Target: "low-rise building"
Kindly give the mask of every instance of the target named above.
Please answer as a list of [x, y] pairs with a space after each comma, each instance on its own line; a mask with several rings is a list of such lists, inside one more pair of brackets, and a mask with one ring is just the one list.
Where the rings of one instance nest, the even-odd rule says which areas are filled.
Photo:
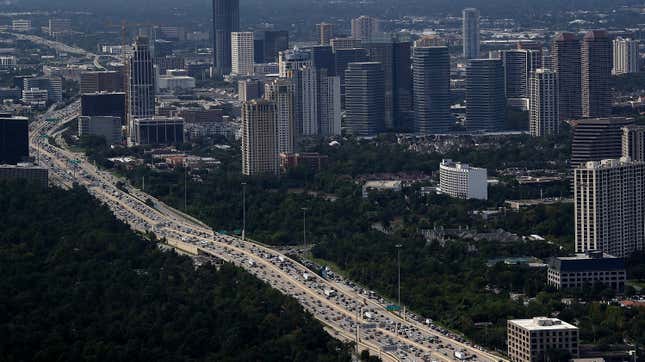
[[376, 191], [380, 192], [385, 191], [400, 192], [402, 189], [402, 181], [386, 181], [381, 180], [377, 181], [368, 181], [363, 185], [362, 190], [362, 197], [367, 198], [370, 191]]
[[280, 153], [280, 167], [282, 172], [285, 172], [290, 169], [298, 167], [304, 165], [308, 169], [314, 172], [320, 171], [328, 161], [328, 156], [317, 153]]
[[549, 263], [547, 283], [559, 289], [574, 289], [581, 288], [598, 283], [612, 289], [618, 293], [624, 293], [626, 277], [626, 270], [624, 260], [604, 253], [601, 251], [591, 251], [584, 254], [577, 254], [571, 257], [560, 257], [552, 258]]
[[45, 188], [48, 186], [48, 169], [33, 165], [29, 163], [20, 163], [16, 165], [0, 165], [0, 181], [11, 180], [23, 180], [38, 186]]
[[579, 356], [579, 328], [555, 318], [538, 317], [530, 319], [526, 319], [508, 320], [507, 324], [508, 346], [508, 354], [512, 362], [525, 362], [542, 361], [546, 359], [546, 354], [550, 351], [566, 351], [573, 357]]
[[472, 199], [487, 200], [488, 196], [488, 190], [487, 169], [472, 167], [467, 164], [463, 164], [458, 162], [454, 162], [449, 159], [444, 159], [440, 166], [440, 191], [452, 197], [463, 199]]
[[182, 144], [184, 141], [184, 119], [177, 117], [153, 117], [147, 118], [135, 119], [133, 128], [134, 132], [133, 139], [136, 144], [141, 145], [165, 145]]
[[121, 117], [103, 116], [94, 116], [92, 117], [82, 116], [79, 117], [78, 130], [78, 136], [81, 137], [93, 135], [94, 136], [105, 137], [107, 144], [118, 144], [122, 142]]

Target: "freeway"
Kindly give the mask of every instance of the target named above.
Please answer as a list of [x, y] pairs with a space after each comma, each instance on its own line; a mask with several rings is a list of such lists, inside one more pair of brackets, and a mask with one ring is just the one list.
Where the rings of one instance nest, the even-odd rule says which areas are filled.
[[308, 312], [321, 321], [330, 334], [339, 339], [357, 342], [360, 349], [368, 349], [372, 354], [379, 355], [385, 361], [455, 361], [454, 353], [458, 351], [465, 353], [473, 361], [500, 361], [504, 359], [477, 346], [425, 319], [410, 312], [394, 313], [387, 311], [388, 301], [378, 295], [332, 273], [326, 278], [320, 277], [307, 266], [275, 250], [254, 242], [216, 233], [204, 224], [174, 209], [148, 194], [131, 186], [117, 187], [117, 182], [123, 181], [110, 173], [99, 169], [90, 163], [85, 156], [51, 144], [48, 140], [60, 132], [64, 125], [78, 115], [78, 101], [61, 110], [50, 110], [30, 124], [30, 146], [34, 154], [38, 154], [41, 166], [49, 168], [51, 182], [67, 188], [77, 184], [87, 188], [89, 192], [111, 209], [117, 218], [127, 223], [136, 231], [153, 233], [159, 238], [167, 240], [168, 244], [184, 251], [189, 250], [194, 254], [216, 258], [240, 266], [283, 293], [294, 297]]

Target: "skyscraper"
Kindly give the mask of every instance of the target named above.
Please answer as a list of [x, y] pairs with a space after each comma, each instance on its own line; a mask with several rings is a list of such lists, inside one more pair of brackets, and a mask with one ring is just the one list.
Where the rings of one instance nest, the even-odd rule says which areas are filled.
[[359, 63], [350, 63], [346, 71], [346, 102], [345, 106], [346, 110], [346, 115], [345, 124], [352, 135], [360, 137], [366, 137], [375, 136], [384, 129], [384, 98], [385, 90], [383, 69], [381, 64], [377, 62], [363, 62]]
[[276, 104], [270, 101], [264, 100], [252, 100], [242, 104], [241, 112], [242, 124], [242, 173], [245, 175], [260, 175], [264, 174], [273, 175], [277, 175], [279, 171], [278, 136], [277, 127], [277, 113]]
[[29, 120], [25, 117], [16, 117], [6, 114], [0, 113], [0, 164], [16, 164], [25, 161], [29, 157], [28, 126]]
[[588, 32], [584, 37], [581, 51], [582, 61], [581, 69], [582, 75], [582, 115], [589, 118], [600, 117], [606, 117], [612, 114], [612, 98], [610, 86], [612, 56], [612, 45], [607, 32], [598, 30]]
[[621, 157], [622, 153], [622, 128], [633, 123], [633, 119], [622, 117], [615, 117], [613, 118], [581, 119], [572, 123], [573, 133], [571, 152], [571, 164], [573, 168], [583, 164], [589, 161], [600, 161], [604, 159], [616, 159]]
[[506, 98], [524, 98], [528, 97], [528, 78], [529, 74], [527, 73], [528, 65], [528, 52], [524, 50], [512, 49], [514, 50], [505, 50], [501, 52], [501, 58], [503, 62], [505, 72]]
[[463, 44], [463, 57], [468, 60], [471, 59], [479, 58], [480, 50], [480, 14], [478, 10], [473, 8], [468, 8], [463, 10], [463, 26], [462, 30]]
[[627, 38], [619, 37], [613, 40], [613, 67], [612, 74], [617, 75], [639, 72], [640, 68], [639, 41]]
[[377, 34], [381, 31], [380, 28], [379, 20], [375, 18], [367, 16], [361, 16], [357, 18], [351, 20], [351, 30], [352, 38], [364, 41], [370, 40], [373, 36]]
[[553, 70], [558, 74], [559, 98], [559, 111], [561, 120], [579, 119], [582, 115], [582, 96], [581, 91], [582, 87], [581, 80], [581, 49], [579, 39], [573, 33], [560, 33], [555, 37], [552, 47]]
[[454, 120], [450, 108], [451, 99], [450, 86], [450, 58], [447, 46], [433, 46], [431, 47], [414, 47], [413, 58], [414, 108], [415, 113], [414, 122], [414, 132], [421, 134], [432, 134], [449, 132], [454, 124]]
[[288, 31], [282, 30], [260, 30], [254, 32], [254, 55], [256, 63], [269, 63], [277, 61], [279, 52], [289, 49], [289, 36]]
[[220, 76], [228, 75], [231, 71], [231, 33], [239, 31], [239, 0], [213, 0], [213, 43], [214, 65], [214, 76]]
[[581, 253], [594, 250], [602, 251], [617, 257], [626, 257], [637, 250], [642, 250], [645, 246], [645, 163], [624, 158], [589, 162], [582, 165], [574, 170], [575, 243], [576, 252]]
[[275, 103], [277, 112], [276, 123], [277, 121], [278, 149], [278, 153], [293, 153], [295, 149], [295, 140], [296, 132], [294, 108], [294, 85], [292, 79], [280, 78], [266, 82], [264, 95], [265, 99]]
[[127, 68], [128, 76], [128, 83], [126, 101], [129, 130], [131, 137], [133, 134], [133, 121], [137, 118], [148, 118], [154, 116], [155, 112], [155, 76], [152, 57], [147, 37], [137, 37], [133, 47], [133, 51], [128, 60]]
[[319, 37], [319, 44], [322, 45], [330, 45], [330, 41], [334, 36], [334, 29], [333, 24], [322, 22], [324, 23], [317, 24], [317, 28]]
[[540, 68], [533, 72], [529, 81], [530, 117], [530, 134], [537, 137], [549, 135], [558, 134], [560, 122], [558, 108], [558, 89], [557, 74], [551, 70]]
[[231, 32], [231, 74], [236, 75], [252, 75], [254, 71], [254, 43], [253, 32]]
[[466, 71], [466, 119], [465, 126], [470, 130], [482, 130], [495, 131], [503, 129], [505, 122], [506, 99], [504, 89], [504, 68], [501, 59], [471, 59], [468, 63]]
[[340, 79], [341, 93], [341, 102], [342, 108], [344, 108], [345, 102], [345, 71], [347, 68], [349, 63], [358, 62], [365, 62], [369, 61], [369, 58], [367, 49], [361, 48], [350, 48], [346, 49], [336, 49], [334, 54], [335, 62], [335, 69], [336, 75], [338, 75]]
[[641, 125], [627, 125], [622, 130], [622, 157], [627, 157], [635, 161], [641, 161], [645, 162], [645, 126]]

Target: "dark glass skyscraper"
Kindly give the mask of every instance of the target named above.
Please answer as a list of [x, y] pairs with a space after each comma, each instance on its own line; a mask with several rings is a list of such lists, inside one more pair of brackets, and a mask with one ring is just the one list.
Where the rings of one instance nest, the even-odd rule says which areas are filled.
[[466, 73], [466, 127], [470, 130], [480, 130], [495, 131], [503, 129], [505, 121], [506, 100], [505, 93], [505, 85], [504, 68], [501, 59], [471, 59], [468, 63]]
[[133, 119], [150, 117], [154, 116], [155, 110], [155, 78], [152, 55], [150, 50], [148, 38], [144, 37], [138, 37], [135, 42], [133, 51], [128, 61], [127, 69], [128, 73], [127, 110], [128, 118], [128, 122], [130, 135], [132, 135]]
[[584, 37], [581, 50], [582, 112], [583, 117], [589, 118], [610, 116], [612, 112], [612, 97], [610, 88], [610, 84], [612, 64], [612, 43], [606, 31], [595, 30], [597, 31], [589, 31]]
[[28, 118], [22, 117], [13, 117], [9, 115], [0, 114], [0, 164], [16, 164], [25, 160], [29, 157], [28, 136]]
[[558, 76], [559, 88], [559, 112], [561, 120], [579, 119], [582, 115], [582, 108], [581, 103], [582, 99], [581, 90], [581, 47], [580, 42], [576, 35], [571, 33], [562, 33], [555, 37], [552, 47], [553, 70], [555, 70]]
[[451, 95], [450, 90], [450, 58], [447, 46], [434, 46], [432, 47], [418, 47], [414, 49], [413, 63], [414, 103], [415, 116], [414, 121], [414, 132], [421, 134], [428, 134], [445, 133], [450, 131], [454, 123], [453, 117], [450, 110]]
[[377, 62], [362, 62], [360, 63], [350, 63], [346, 71], [346, 115], [345, 124], [349, 129], [350, 133], [355, 136], [364, 137], [376, 136], [380, 132], [384, 130], [384, 95], [385, 91], [383, 69], [381, 64]]
[[213, 0], [213, 32], [214, 76], [221, 76], [230, 74], [231, 70], [231, 32], [239, 32], [239, 0]]

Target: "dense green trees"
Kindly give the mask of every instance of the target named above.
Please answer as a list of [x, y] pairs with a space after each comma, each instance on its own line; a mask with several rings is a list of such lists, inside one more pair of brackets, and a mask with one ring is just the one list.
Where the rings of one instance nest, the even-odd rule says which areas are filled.
[[78, 361], [83, 360], [110, 361], [248, 361], [271, 360], [308, 361], [350, 361], [348, 347], [332, 339], [310, 315], [306, 314], [295, 300], [285, 297], [245, 272], [226, 264], [219, 270], [210, 265], [195, 267], [189, 258], [158, 250], [157, 243], [146, 241], [115, 219], [107, 209], [81, 189], [36, 191], [19, 184], [0, 184], [0, 349], [2, 361]]

